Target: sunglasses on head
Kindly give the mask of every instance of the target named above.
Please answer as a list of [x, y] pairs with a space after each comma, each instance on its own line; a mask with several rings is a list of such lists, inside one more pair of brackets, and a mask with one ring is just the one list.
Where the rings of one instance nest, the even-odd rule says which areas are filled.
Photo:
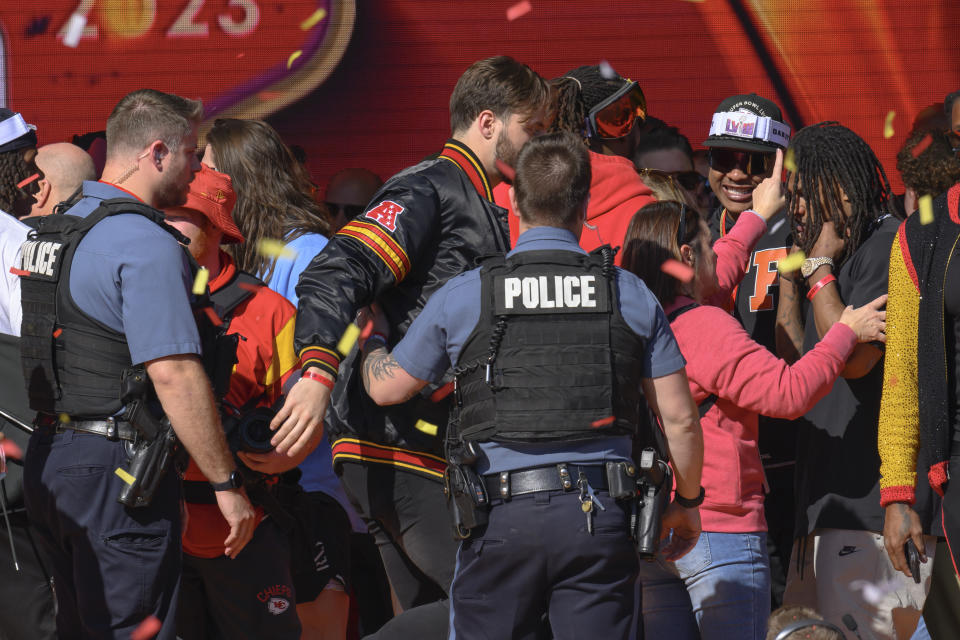
[[709, 164], [711, 168], [723, 173], [727, 173], [738, 167], [747, 175], [763, 175], [771, 171], [775, 160], [775, 152], [753, 152], [714, 148], [709, 151]]
[[587, 136], [608, 139], [614, 139], [621, 138], [629, 134], [633, 128], [637, 119], [641, 121], [645, 120], [647, 110], [645, 98], [642, 91], [637, 83], [627, 80], [619, 90], [589, 111], [587, 118]]
[[336, 203], [332, 202], [323, 202], [332, 215], [336, 215], [338, 211], [348, 220], [355, 218], [363, 212], [364, 206], [360, 205]]

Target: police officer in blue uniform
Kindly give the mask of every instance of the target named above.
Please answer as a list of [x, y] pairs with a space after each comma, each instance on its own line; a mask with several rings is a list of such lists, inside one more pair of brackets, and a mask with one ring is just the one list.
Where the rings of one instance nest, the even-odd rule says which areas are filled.
[[[163, 622], [157, 638], [173, 639], [180, 566], [180, 482], [168, 455], [169, 427], [162, 429], [150, 405], [161, 407], [174, 432], [214, 486], [219, 506], [231, 528], [225, 547], [234, 558], [252, 536], [256, 515], [240, 484], [214, 405], [209, 381], [198, 355], [202, 347], [187, 294], [192, 278], [176, 231], [164, 224], [160, 208], [181, 205], [199, 164], [196, 156], [197, 128], [203, 112], [201, 103], [148, 89], [123, 97], [107, 121], [107, 161], [101, 182], [84, 182], [81, 197], [64, 215], [39, 217], [22, 251], [22, 360], [31, 407], [38, 413], [25, 461], [25, 504], [39, 544], [49, 557], [58, 603], [57, 628], [59, 638], [127, 638], [150, 615]], [[158, 472], [133, 464], [155, 451]]]
[[[381, 405], [401, 402], [454, 367], [458, 412], [447, 434], [448, 482], [457, 534], [462, 538], [451, 593], [451, 638], [536, 638], [544, 614], [548, 615], [555, 638], [636, 638], [638, 631], [637, 549], [630, 537], [634, 490], [623, 491], [624, 478], [633, 478], [632, 444], [642, 420], [643, 394], [661, 419], [676, 479], [677, 495], [662, 517], [663, 532], [671, 532], [665, 553], [679, 558], [696, 543], [700, 528], [702, 436], [680, 353], [661, 308], [641, 280], [613, 266], [610, 248], [587, 255], [577, 244], [585, 213], [591, 175], [588, 153], [575, 135], [564, 133], [534, 138], [520, 152], [510, 199], [520, 218], [521, 235], [513, 252], [485, 260], [480, 267], [452, 279], [434, 295], [390, 354], [383, 337], [375, 331], [364, 345], [363, 378], [370, 396]], [[378, 332], [386, 327], [382, 317], [375, 318]], [[463, 495], [474, 499], [464, 508]]]

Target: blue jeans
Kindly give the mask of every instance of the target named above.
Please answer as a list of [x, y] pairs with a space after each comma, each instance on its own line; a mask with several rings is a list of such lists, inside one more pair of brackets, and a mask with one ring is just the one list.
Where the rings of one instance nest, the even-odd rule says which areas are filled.
[[660, 557], [651, 562], [641, 562], [639, 575], [642, 587], [643, 622], [646, 638], [669, 638], [673, 640], [709, 640], [713, 638], [725, 640], [764, 640], [770, 609], [770, 573], [765, 532], [735, 534], [703, 532], [693, 550], [675, 563], [667, 563]]

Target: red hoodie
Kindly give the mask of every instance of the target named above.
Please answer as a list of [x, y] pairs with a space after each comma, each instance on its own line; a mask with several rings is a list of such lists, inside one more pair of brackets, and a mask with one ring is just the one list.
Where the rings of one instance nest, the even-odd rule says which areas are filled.
[[[692, 397], [699, 405], [713, 393], [719, 398], [701, 420], [705, 450], [702, 480], [707, 495], [699, 513], [704, 531], [730, 533], [767, 531], [763, 508], [764, 476], [757, 444], [759, 414], [778, 418], [795, 419], [803, 415], [828, 393], [857, 343], [856, 334], [844, 324], [835, 323], [818, 344], [793, 365], [789, 365], [752, 339], [734, 317], [717, 306], [703, 305], [681, 314], [670, 324], [686, 362]], [[721, 290], [710, 301], [729, 299], [730, 293], [743, 277], [747, 260], [753, 247], [766, 231], [766, 222], [751, 212], [744, 212], [730, 232], [714, 244], [718, 259], [717, 274]], [[665, 307], [667, 313], [693, 302], [689, 297], [681, 296]]]
[[[579, 245], [588, 252], [606, 243], [615, 247], [622, 246], [627, 229], [634, 214], [645, 205], [655, 201], [651, 191], [641, 180], [631, 161], [623, 157], [603, 155], [590, 151], [592, 176], [587, 213], [587, 224], [597, 229], [592, 229], [585, 224]], [[519, 235], [518, 220], [510, 208], [508, 195], [509, 185], [502, 183], [494, 189], [495, 202], [511, 211], [509, 218], [511, 243], [513, 248]], [[620, 266], [622, 251], [616, 255], [616, 264]]]

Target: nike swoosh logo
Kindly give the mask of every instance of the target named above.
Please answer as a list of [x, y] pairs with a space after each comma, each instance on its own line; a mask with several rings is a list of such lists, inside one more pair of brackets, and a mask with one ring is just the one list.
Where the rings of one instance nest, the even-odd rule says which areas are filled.
[[845, 546], [839, 551], [838, 556], [844, 556], [849, 555], [860, 550], [855, 547]]

